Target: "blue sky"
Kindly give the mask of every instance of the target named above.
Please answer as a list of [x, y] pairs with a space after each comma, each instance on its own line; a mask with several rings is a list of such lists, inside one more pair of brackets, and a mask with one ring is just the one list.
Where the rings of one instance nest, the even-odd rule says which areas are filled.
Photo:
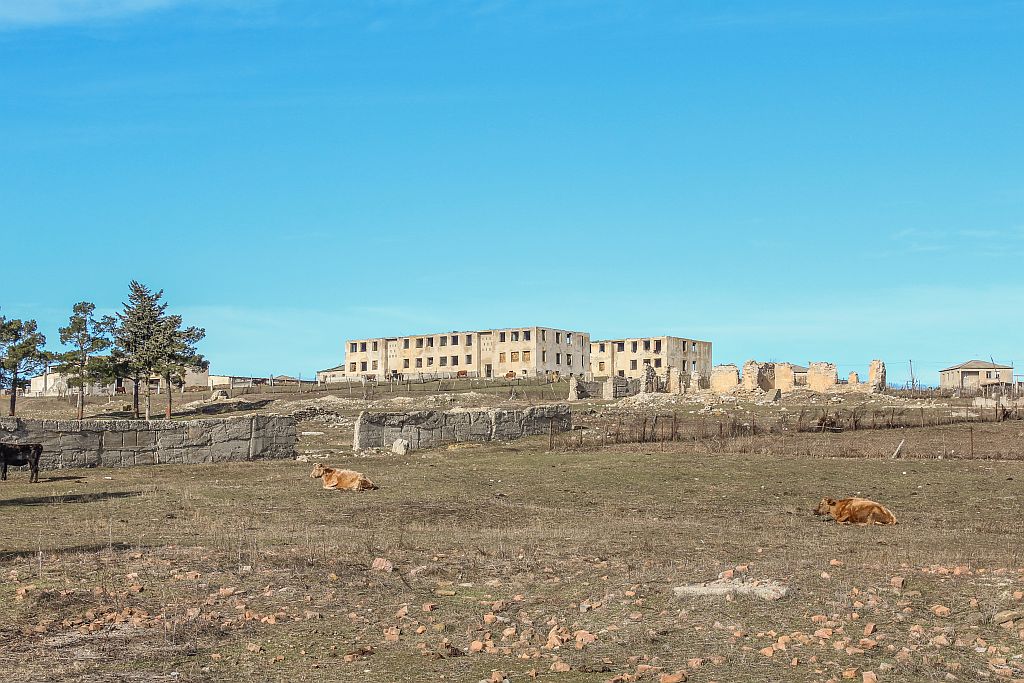
[[340, 362], [345, 338], [533, 324], [588, 330], [595, 338], [671, 334], [713, 340], [715, 362], [830, 360], [863, 373], [874, 356], [888, 361], [891, 380], [905, 380], [910, 359], [925, 381], [937, 382], [937, 369], [975, 356], [1024, 366], [1024, 6], [1021, 0], [823, 2], [579, 0], [0, 0], [0, 228], [19, 265], [0, 290], [0, 314], [35, 318], [54, 342], [75, 301], [91, 300], [104, 312], [120, 305], [132, 277], [165, 292], [172, 308], [209, 333], [202, 348], [218, 373], [305, 375]]

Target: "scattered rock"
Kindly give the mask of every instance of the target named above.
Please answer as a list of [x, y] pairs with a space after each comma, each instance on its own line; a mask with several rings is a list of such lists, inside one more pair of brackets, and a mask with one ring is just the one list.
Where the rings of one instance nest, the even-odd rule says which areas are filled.
[[383, 572], [387, 573], [392, 572], [394, 568], [392, 563], [388, 560], [381, 557], [376, 557], [371, 564], [371, 570]]
[[728, 578], [697, 584], [691, 584], [674, 588], [674, 592], [677, 597], [698, 596], [723, 597], [728, 599], [738, 595], [744, 596], [749, 595], [763, 600], [772, 601], [781, 599], [790, 593], [790, 587], [772, 580], [757, 580], [742, 578]]

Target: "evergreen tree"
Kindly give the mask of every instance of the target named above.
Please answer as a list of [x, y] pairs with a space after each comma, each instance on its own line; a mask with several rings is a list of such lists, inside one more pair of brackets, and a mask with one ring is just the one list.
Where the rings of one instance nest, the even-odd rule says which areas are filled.
[[160, 301], [164, 290], [156, 292], [133, 280], [130, 284], [129, 301], [123, 304], [123, 311], [117, 314], [113, 332], [115, 349], [112, 355], [112, 362], [114, 369], [133, 380], [133, 407], [135, 418], [139, 418], [139, 384], [144, 381], [146, 394], [146, 419], [150, 418], [150, 378], [161, 364], [163, 359], [161, 324], [168, 304]]
[[197, 327], [182, 328], [182, 317], [177, 315], [169, 315], [164, 318], [160, 327], [159, 346], [163, 352], [157, 371], [163, 379], [167, 392], [166, 418], [170, 420], [172, 413], [172, 386], [183, 386], [186, 372], [190, 370], [207, 370], [210, 363], [197, 351], [196, 346], [205, 336], [205, 330]]
[[10, 390], [9, 415], [15, 416], [18, 389], [28, 386], [30, 377], [46, 369], [50, 356], [44, 349], [46, 341], [45, 336], [38, 332], [36, 321], [8, 320], [0, 318], [0, 366], [5, 387]]
[[71, 350], [56, 355], [57, 364], [55, 370], [69, 377], [68, 386], [78, 388], [78, 420], [84, 419], [84, 395], [86, 385], [110, 378], [112, 374], [111, 364], [108, 358], [96, 357], [98, 353], [110, 347], [111, 341], [109, 337], [114, 324], [114, 319], [108, 315], [97, 321], [93, 316], [95, 305], [86, 301], [74, 305], [68, 325], [59, 329], [61, 344], [73, 346]]

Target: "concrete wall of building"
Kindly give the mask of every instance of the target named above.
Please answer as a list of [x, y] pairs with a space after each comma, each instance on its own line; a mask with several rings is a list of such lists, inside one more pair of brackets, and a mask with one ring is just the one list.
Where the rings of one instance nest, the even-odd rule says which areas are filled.
[[[77, 387], [68, 387], [68, 375], [57, 372], [47, 372], [41, 375], [31, 378], [27, 395], [36, 397], [47, 396], [63, 396], [69, 393], [77, 393]], [[114, 384], [93, 383], [85, 386], [85, 395], [108, 395], [114, 393]]]
[[294, 458], [297, 438], [295, 420], [290, 417], [256, 415], [243, 417], [181, 421], [151, 420], [37, 420], [17, 418], [0, 418], [0, 440], [6, 443], [39, 443], [44, 446], [40, 466], [45, 469], [104, 466], [114, 467], [150, 464], [199, 464], [215, 462]]
[[658, 374], [665, 374], [670, 366], [677, 368], [687, 376], [696, 370], [704, 377], [710, 376], [712, 363], [712, 344], [708, 342], [669, 336], [629, 338], [591, 342], [590, 347], [590, 372], [595, 377], [615, 376], [639, 379], [645, 378], [644, 366], [649, 363]]
[[[68, 386], [68, 376], [58, 372], [47, 372], [41, 375], [30, 379], [29, 396], [59, 396], [77, 392], [77, 388]], [[184, 389], [209, 388], [209, 373], [205, 371], [199, 371], [187, 370], [184, 379]], [[86, 386], [86, 395], [111, 395], [116, 393], [116, 383], [94, 383]], [[162, 392], [166, 390], [165, 383], [162, 377], [154, 375], [150, 380], [152, 391]], [[132, 393], [133, 379], [122, 379], [119, 384], [128, 394]], [[175, 391], [183, 388], [175, 386]]]
[[556, 432], [570, 431], [572, 427], [570, 407], [564, 403], [516, 410], [498, 409], [471, 411], [362, 412], [356, 421], [353, 448], [357, 452], [373, 448], [391, 448], [397, 439], [408, 441], [410, 450], [430, 448], [452, 443], [469, 442], [509, 441], [527, 436], [548, 434], [553, 427]]
[[947, 389], [977, 389], [989, 384], [1000, 383], [1012, 383], [1012, 369], [1008, 368], [982, 369], [984, 368], [972, 369], [968, 367], [940, 372], [940, 388]]
[[334, 382], [356, 377], [382, 380], [393, 375], [420, 377], [457, 376], [461, 371], [470, 377], [503, 377], [510, 373], [517, 377], [535, 377], [551, 373], [585, 375], [589, 370], [590, 343], [588, 333], [541, 327], [526, 327], [347, 341], [345, 359], [341, 369], [329, 372]]

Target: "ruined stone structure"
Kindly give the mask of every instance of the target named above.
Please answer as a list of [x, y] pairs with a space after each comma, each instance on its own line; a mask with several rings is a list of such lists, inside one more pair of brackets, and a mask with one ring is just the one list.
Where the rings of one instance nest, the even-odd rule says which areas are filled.
[[602, 397], [606, 400], [612, 400], [637, 394], [640, 390], [640, 380], [614, 376], [606, 379], [603, 384], [603, 388]]
[[255, 415], [243, 417], [181, 421], [153, 420], [39, 420], [16, 418], [0, 418], [0, 440], [6, 443], [41, 443], [44, 448], [39, 467], [46, 469], [101, 466], [113, 467], [154, 464], [199, 464], [216, 462], [295, 458], [296, 423], [292, 417]]
[[763, 390], [767, 391], [774, 388], [775, 368], [774, 363], [759, 363], [754, 360], [748, 360], [743, 367], [741, 383], [743, 389], [747, 391]]
[[666, 392], [670, 394], [681, 394], [685, 393], [688, 385], [692, 379], [692, 375], [688, 377], [684, 375], [680, 369], [674, 366], [669, 366], [666, 381]]
[[869, 369], [868, 382], [870, 391], [875, 392], [883, 392], [887, 385], [886, 371], [886, 367], [883, 361], [877, 359], [870, 362]]
[[835, 364], [822, 362], [810, 363], [805, 375], [805, 368], [788, 363], [760, 363], [750, 359], [744, 364], [741, 376], [735, 365], [719, 365], [712, 370], [710, 385], [712, 390], [719, 393], [727, 393], [739, 390], [750, 392], [760, 391], [769, 392], [777, 390], [785, 392], [804, 387], [817, 392], [843, 391], [878, 392], [885, 389], [885, 364], [879, 360], [872, 361], [869, 370], [869, 382], [861, 382], [857, 372], [851, 372], [846, 383], [839, 383], [837, 370]]
[[838, 382], [838, 374], [835, 364], [824, 362], [811, 362], [808, 367], [808, 388], [813, 391], [818, 392], [825, 392], [834, 389]]
[[645, 363], [643, 376], [640, 380], [640, 393], [653, 393], [661, 391], [661, 380], [651, 365]]
[[776, 363], [774, 366], [774, 387], [782, 391], [792, 391], [796, 385], [796, 378], [793, 364], [789, 363]]
[[572, 402], [590, 398], [601, 398], [603, 395], [604, 382], [580, 380], [574, 375], [569, 377], [569, 386], [568, 401]]
[[710, 380], [710, 389], [717, 393], [726, 393], [734, 391], [740, 386], [740, 377], [738, 368], [733, 364], [726, 364], [714, 367], [711, 373]]
[[651, 366], [659, 376], [665, 373], [669, 367], [674, 367], [685, 373], [696, 372], [707, 378], [710, 374], [712, 362], [712, 346], [711, 342], [669, 336], [593, 341], [590, 346], [590, 369], [593, 377], [605, 377], [614, 376], [641, 379], [646, 377], [645, 366]]
[[344, 363], [336, 368], [318, 373], [318, 382], [334, 382], [365, 379], [382, 381], [392, 377], [432, 378], [449, 377], [535, 377], [552, 374], [585, 376], [590, 370], [590, 342], [588, 333], [541, 327], [500, 329], [427, 334], [399, 337], [347, 340]]
[[556, 432], [570, 431], [572, 427], [570, 408], [565, 403], [514, 410], [509, 409], [393, 412], [362, 412], [356, 422], [353, 449], [358, 452], [372, 448], [391, 449], [397, 440], [408, 441], [408, 450], [424, 449], [459, 442], [509, 441], [527, 436], [547, 434], [553, 427]]

